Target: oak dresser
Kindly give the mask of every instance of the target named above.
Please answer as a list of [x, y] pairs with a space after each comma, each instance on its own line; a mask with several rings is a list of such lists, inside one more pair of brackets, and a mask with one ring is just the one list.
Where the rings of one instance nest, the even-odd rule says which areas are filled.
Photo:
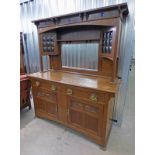
[[[33, 21], [37, 27], [40, 53], [40, 61], [41, 71], [29, 75], [32, 85], [32, 92], [34, 101], [35, 113], [37, 117], [43, 118], [58, 122], [81, 133], [91, 139], [95, 142], [103, 146], [106, 146], [112, 125], [114, 108], [116, 95], [118, 91], [121, 80], [117, 75], [120, 51], [120, 44], [122, 29], [122, 22], [128, 14], [128, 7], [126, 3], [89, 10], [43, 19]], [[44, 72], [43, 58], [44, 56], [48, 57], [50, 69]]]

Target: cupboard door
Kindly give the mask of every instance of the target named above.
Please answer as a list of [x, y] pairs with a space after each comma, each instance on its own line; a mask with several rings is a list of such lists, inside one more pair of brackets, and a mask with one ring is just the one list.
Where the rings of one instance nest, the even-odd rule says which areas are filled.
[[87, 102], [77, 98], [73, 97], [68, 97], [68, 121], [69, 125], [76, 129], [82, 129], [80, 130], [94, 135], [98, 135], [98, 137], [101, 133], [100, 131], [102, 122], [102, 118], [100, 118], [100, 115], [102, 111], [102, 108], [96, 103], [87, 103]]
[[52, 118], [55, 117], [53, 118], [57, 118], [58, 112], [58, 106], [56, 102], [56, 94], [53, 94], [45, 92], [37, 92], [36, 99], [36, 111], [41, 114], [47, 115]]

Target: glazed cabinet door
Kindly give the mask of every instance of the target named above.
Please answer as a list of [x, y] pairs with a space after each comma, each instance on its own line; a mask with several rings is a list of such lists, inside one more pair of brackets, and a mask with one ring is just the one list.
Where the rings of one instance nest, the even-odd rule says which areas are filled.
[[102, 120], [101, 116], [103, 112], [102, 105], [99, 105], [96, 103], [87, 102], [83, 100], [79, 99], [75, 97], [68, 97], [68, 124], [73, 128], [81, 131], [87, 134], [88, 133], [92, 135], [99, 136], [101, 133], [102, 124]]

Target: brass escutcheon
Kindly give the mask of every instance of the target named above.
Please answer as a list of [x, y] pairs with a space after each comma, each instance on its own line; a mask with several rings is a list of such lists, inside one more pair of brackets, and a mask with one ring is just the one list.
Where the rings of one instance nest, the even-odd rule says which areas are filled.
[[51, 88], [52, 91], [56, 91], [56, 89], [57, 89], [55, 85], [52, 85]]
[[36, 81], [36, 86], [39, 86], [40, 84], [40, 82], [38, 81]]
[[91, 100], [96, 102], [97, 100], [97, 95], [95, 94], [91, 94], [90, 99]]
[[67, 89], [67, 93], [68, 95], [72, 95], [73, 91], [72, 93], [72, 89]]

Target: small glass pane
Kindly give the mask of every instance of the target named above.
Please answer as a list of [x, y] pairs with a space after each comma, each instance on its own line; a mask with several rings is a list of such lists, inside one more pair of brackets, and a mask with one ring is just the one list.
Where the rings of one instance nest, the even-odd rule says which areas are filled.
[[67, 68], [78, 69], [89, 70], [93, 70], [97, 71], [98, 69], [98, 53], [99, 43], [73, 43], [69, 44], [65, 43], [62, 43], [61, 46], [61, 51], [62, 63], [62, 67]]

